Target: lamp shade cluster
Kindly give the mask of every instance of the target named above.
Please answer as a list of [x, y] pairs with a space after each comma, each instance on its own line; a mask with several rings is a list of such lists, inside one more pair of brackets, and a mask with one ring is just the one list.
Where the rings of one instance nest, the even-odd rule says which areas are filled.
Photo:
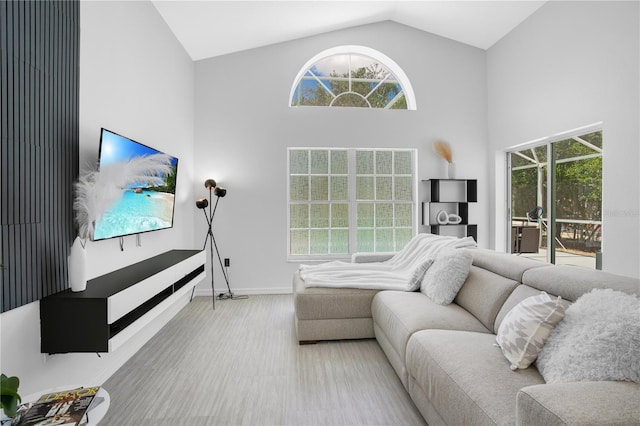
[[[226, 196], [227, 191], [225, 188], [219, 187], [214, 179], [207, 179], [204, 183], [205, 188], [211, 191], [213, 190], [215, 196], [221, 198]], [[195, 203], [198, 209], [206, 209], [209, 205], [209, 201], [205, 198], [198, 198]]]

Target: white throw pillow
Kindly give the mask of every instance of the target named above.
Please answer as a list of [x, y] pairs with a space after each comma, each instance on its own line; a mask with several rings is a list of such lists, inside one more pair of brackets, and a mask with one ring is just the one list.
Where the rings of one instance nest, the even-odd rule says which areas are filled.
[[500, 325], [496, 339], [497, 344], [501, 349], [505, 357], [510, 361], [512, 370], [528, 368], [536, 359], [554, 328], [563, 318], [566, 312], [559, 296], [555, 301], [547, 293], [543, 292], [539, 295], [532, 296], [523, 300], [509, 311]]
[[435, 259], [433, 263], [427, 270], [422, 280], [419, 290], [434, 302], [441, 305], [447, 305], [451, 303], [464, 283], [469, 273], [473, 258], [471, 254], [465, 250], [449, 249], [441, 252]]
[[640, 297], [609, 289], [595, 289], [581, 297], [567, 309], [565, 318], [552, 333], [537, 360], [537, 368], [547, 383], [557, 383], [579, 381], [605, 381], [626, 380], [640, 383]]

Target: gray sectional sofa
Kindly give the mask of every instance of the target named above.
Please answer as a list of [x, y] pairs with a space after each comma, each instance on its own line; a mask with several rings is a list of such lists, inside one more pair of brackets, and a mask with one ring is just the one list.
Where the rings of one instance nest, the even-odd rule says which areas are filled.
[[[505, 424], [536, 425], [579, 424], [640, 424], [640, 383], [619, 381], [581, 382], [546, 384], [535, 364], [526, 369], [511, 371], [509, 363], [495, 343], [498, 328], [508, 312], [521, 301], [542, 291], [555, 296], [561, 296], [567, 306], [594, 288], [609, 288], [640, 296], [640, 280], [572, 266], [556, 266], [508, 254], [482, 249], [469, 249], [473, 255], [473, 262], [468, 277], [452, 304], [443, 306], [436, 304], [420, 292], [381, 291], [343, 288], [306, 288], [297, 273], [294, 277], [295, 326], [300, 344], [326, 340], [376, 338], [415, 404], [430, 425]], [[357, 257], [355, 261], [367, 261], [367, 255]], [[371, 260], [383, 260], [378, 255]]]

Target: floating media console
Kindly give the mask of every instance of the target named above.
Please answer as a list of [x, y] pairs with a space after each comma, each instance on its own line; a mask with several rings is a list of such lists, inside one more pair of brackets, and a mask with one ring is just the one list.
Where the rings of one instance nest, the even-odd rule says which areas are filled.
[[90, 352], [110, 352], [116, 349], [170, 306], [180, 297], [187, 293], [205, 277], [205, 252], [197, 250], [172, 250], [88, 281], [86, 290], [82, 292], [73, 292], [69, 289], [41, 299], [40, 304], [41, 336], [41, 353]]

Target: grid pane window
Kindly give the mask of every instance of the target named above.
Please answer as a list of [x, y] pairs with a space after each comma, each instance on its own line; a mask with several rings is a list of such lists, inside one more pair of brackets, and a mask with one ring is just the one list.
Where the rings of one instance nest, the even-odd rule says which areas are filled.
[[334, 149], [331, 153], [331, 174], [341, 174], [346, 175], [348, 172], [348, 153], [346, 150], [336, 151]]
[[327, 254], [329, 245], [329, 231], [326, 229], [311, 229], [311, 245], [310, 243], [311, 250], [311, 254]]
[[406, 176], [397, 176], [395, 178], [394, 187], [395, 199], [405, 201], [411, 201], [413, 194], [413, 184], [412, 186], [413, 178]]
[[371, 176], [356, 176], [356, 199], [361, 200], [370, 200], [374, 199], [374, 178]]
[[415, 178], [415, 150], [290, 148], [288, 153], [289, 165], [289, 256], [343, 256], [357, 251], [364, 252], [397, 251], [403, 248], [415, 233], [415, 202], [414, 198]]
[[378, 228], [385, 227], [389, 227], [389, 228], [393, 226], [393, 204], [387, 203], [381, 203], [376, 205], [375, 212], [375, 222]]
[[374, 165], [373, 161], [374, 153], [373, 151], [356, 151], [356, 174], [360, 175], [367, 174], [373, 174], [374, 170]]
[[334, 228], [348, 228], [349, 221], [348, 212], [349, 214], [348, 204], [331, 204], [331, 222]]
[[402, 204], [395, 204], [395, 213], [394, 218], [396, 227], [403, 228], [411, 227], [412, 223], [412, 205], [407, 203]]
[[357, 252], [373, 252], [375, 247], [374, 239], [375, 235], [372, 229], [357, 229]]
[[392, 177], [376, 177], [376, 200], [392, 200], [393, 196], [392, 183]]
[[308, 151], [292, 150], [290, 153], [290, 159], [289, 163], [290, 167], [290, 172], [292, 175], [297, 174], [304, 174], [308, 173]]
[[309, 243], [308, 230], [291, 230], [290, 235], [290, 250], [291, 254], [296, 255], [302, 255], [308, 253], [308, 247]]
[[336, 201], [348, 201], [348, 176], [330, 176], [331, 188], [330, 187], [331, 194], [331, 200]]
[[305, 204], [291, 204], [290, 207], [290, 224], [292, 229], [299, 229], [308, 228], [309, 224], [309, 206]]
[[394, 234], [393, 229], [379, 229], [376, 233], [376, 247], [377, 251], [387, 252], [394, 251]]
[[320, 201], [327, 201], [329, 196], [328, 180], [328, 176], [310, 176], [311, 188], [311, 200]]
[[328, 174], [328, 153], [325, 149], [321, 151], [311, 151], [311, 174]]
[[290, 176], [290, 199], [296, 201], [304, 201], [308, 200], [309, 196], [309, 178], [306, 176]]
[[358, 203], [357, 208], [357, 225], [359, 228], [374, 227], [374, 217], [375, 205], [372, 203]]
[[348, 229], [336, 229], [331, 231], [330, 244], [330, 253], [348, 253], [349, 243], [349, 233]]
[[390, 151], [379, 151], [375, 153], [376, 161], [376, 173], [381, 174], [391, 174], [393, 169], [392, 164], [392, 159], [393, 153]]
[[411, 152], [406, 151], [402, 152], [396, 152], [394, 158], [394, 169], [396, 174], [412, 175], [413, 166], [413, 162]]
[[[413, 234], [414, 216], [415, 207], [414, 198], [414, 183], [415, 179], [414, 166], [414, 150], [362, 150], [357, 152], [356, 179], [358, 183], [357, 203], [358, 251], [372, 251], [376, 252], [401, 250]], [[408, 233], [409, 239], [405, 238]]]
[[323, 228], [325, 229], [329, 227], [329, 204], [312, 204], [310, 207], [311, 228]]

